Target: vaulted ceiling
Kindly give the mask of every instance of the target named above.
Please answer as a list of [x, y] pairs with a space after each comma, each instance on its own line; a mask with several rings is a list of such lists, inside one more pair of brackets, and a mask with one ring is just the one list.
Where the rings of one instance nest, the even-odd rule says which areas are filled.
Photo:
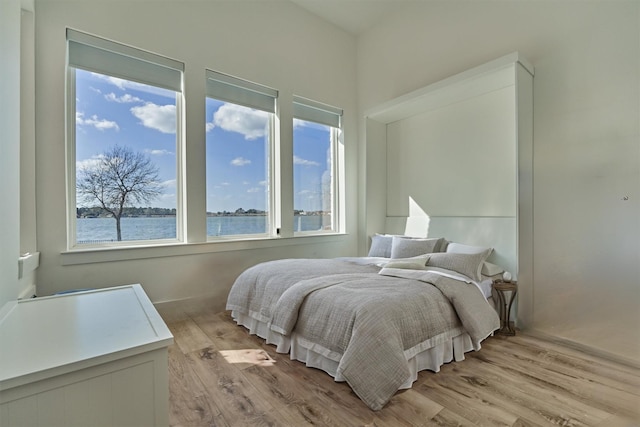
[[297, 5], [326, 20], [346, 31], [357, 36], [370, 28], [379, 22], [386, 16], [410, 2], [416, 0], [290, 0]]

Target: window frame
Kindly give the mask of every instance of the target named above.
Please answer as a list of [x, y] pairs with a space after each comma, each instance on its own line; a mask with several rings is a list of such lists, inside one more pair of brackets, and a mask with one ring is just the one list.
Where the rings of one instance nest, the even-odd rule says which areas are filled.
[[[276, 168], [277, 145], [279, 145], [276, 140], [278, 133], [276, 129], [278, 122], [277, 117], [279, 92], [275, 89], [217, 71], [206, 69], [205, 103], [208, 98], [221, 102], [228, 103], [269, 113], [268, 131], [265, 136], [267, 145], [266, 150], [268, 157], [266, 161], [266, 200], [267, 204], [266, 227], [265, 233], [216, 235], [205, 234], [207, 242], [214, 242], [259, 239], [272, 239], [278, 237], [280, 207], [277, 203], [279, 199], [276, 184], [279, 180], [275, 177], [281, 173]], [[208, 192], [205, 181], [205, 193], [208, 198]], [[205, 157], [208, 148], [205, 143]]]
[[[65, 64], [66, 83], [65, 98], [66, 153], [65, 160], [67, 223], [67, 251], [113, 249], [146, 246], [160, 246], [185, 243], [186, 235], [186, 221], [184, 183], [184, 149], [185, 145], [184, 128], [184, 63], [153, 53], [100, 37], [67, 28], [67, 56]], [[76, 188], [77, 178], [76, 155], [76, 73], [78, 69], [174, 91], [176, 95], [176, 140], [175, 144], [176, 154], [176, 238], [162, 239], [127, 240], [99, 243], [77, 243], [77, 197]], [[156, 67], [169, 69], [169, 72], [162, 72], [152, 77], [153, 82], [140, 77], [130, 77], [123, 71], [109, 72], [109, 65], [104, 68], [81, 65], [79, 57], [71, 58], [72, 43], [84, 46], [90, 54], [96, 55], [102, 51], [114, 58], [121, 57], [127, 68], [139, 64], [146, 70], [137, 70], [139, 76], [143, 75]]]
[[[302, 237], [318, 235], [335, 234], [343, 232], [342, 219], [341, 192], [342, 186], [341, 167], [342, 157], [340, 147], [343, 142], [343, 110], [339, 108], [324, 104], [304, 97], [293, 95], [293, 104], [292, 121], [296, 119], [328, 126], [330, 129], [330, 142], [331, 158], [330, 164], [331, 182], [331, 216], [332, 228], [328, 229], [301, 231], [297, 231], [294, 223], [293, 237]], [[295, 143], [292, 133], [292, 148]]]
[[[186, 157], [186, 143], [185, 82], [184, 63], [166, 57], [100, 37], [67, 28], [67, 56], [65, 64], [65, 170], [67, 225], [63, 265], [102, 262], [124, 259], [151, 258], [176, 254], [216, 252], [299, 244], [307, 240], [313, 241], [318, 237], [331, 240], [345, 233], [344, 145], [343, 110], [305, 98], [294, 95], [284, 97], [289, 105], [281, 111], [277, 90], [268, 88], [275, 93], [273, 110], [270, 115], [267, 146], [266, 177], [268, 181], [266, 199], [269, 204], [266, 233], [213, 236], [209, 236], [205, 228], [198, 236], [188, 236]], [[69, 62], [69, 45], [70, 37], [77, 43], [86, 43], [91, 47], [143, 62], [154, 64], [154, 60], [167, 61], [169, 69], [175, 64], [179, 75], [179, 90], [174, 89], [176, 96], [176, 238], [164, 239], [128, 240], [100, 243], [77, 243], [76, 156], [76, 70], [81, 69], [162, 88], [168, 88], [144, 80], [144, 76], [139, 78], [129, 77], [126, 70], [115, 73], [75, 66]], [[295, 224], [287, 224], [282, 235], [282, 220], [289, 222], [294, 217], [294, 212], [283, 212], [283, 204], [292, 207], [289, 196], [284, 197], [281, 190], [290, 188], [282, 183], [293, 159], [282, 159], [282, 151], [288, 152], [294, 147], [293, 134], [281, 126], [290, 127], [296, 118], [316, 122], [295, 113], [297, 103], [321, 115], [328, 113], [335, 119], [338, 126], [330, 125], [331, 163], [331, 229], [325, 230], [295, 231]], [[267, 88], [263, 85], [225, 75], [231, 85], [241, 82], [248, 84], [250, 88]], [[209, 95], [205, 88], [203, 99], [211, 98], [240, 105], [246, 104]], [[206, 217], [206, 211], [198, 213], [197, 217]], [[206, 186], [206, 181], [192, 184]], [[211, 71], [205, 68], [206, 80]], [[281, 112], [288, 121], [282, 123]], [[281, 140], [282, 131], [286, 135], [285, 140]], [[205, 143], [202, 154], [207, 153]]]

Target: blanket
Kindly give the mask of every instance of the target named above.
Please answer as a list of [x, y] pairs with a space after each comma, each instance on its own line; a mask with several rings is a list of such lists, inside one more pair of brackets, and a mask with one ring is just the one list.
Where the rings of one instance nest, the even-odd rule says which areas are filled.
[[236, 280], [227, 299], [227, 310], [234, 310], [244, 314], [249, 315], [262, 322], [269, 323], [271, 319], [271, 308], [285, 290], [301, 280], [339, 273], [378, 273], [381, 269], [373, 265], [359, 265], [346, 261], [335, 259], [283, 259], [262, 263], [249, 268], [242, 273]]
[[[264, 276], [257, 271], [239, 277], [230, 296], [227, 308], [246, 313], [260, 313], [274, 331], [289, 336], [295, 331], [303, 345], [339, 363], [337, 374], [344, 378], [358, 396], [373, 410], [381, 409], [410, 375], [407, 360], [424, 350], [459, 335], [466, 330], [477, 348], [481, 340], [499, 327], [498, 317], [475, 286], [432, 273], [421, 272], [419, 277], [404, 277], [414, 273], [398, 269], [384, 269], [368, 266], [360, 266], [335, 260], [286, 260], [263, 264], [259, 269], [268, 272]], [[284, 275], [272, 275], [282, 267], [286, 267]], [[287, 274], [296, 268], [303, 268], [296, 274]], [[334, 270], [332, 274], [326, 274], [327, 269]]]

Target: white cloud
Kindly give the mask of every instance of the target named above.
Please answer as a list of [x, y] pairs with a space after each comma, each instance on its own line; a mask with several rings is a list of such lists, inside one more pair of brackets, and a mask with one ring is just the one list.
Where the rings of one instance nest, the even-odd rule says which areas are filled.
[[103, 154], [99, 154], [87, 159], [82, 160], [76, 162], [76, 169], [79, 170], [92, 170], [98, 167], [100, 163], [101, 159], [105, 156]]
[[248, 188], [247, 193], [257, 193], [265, 190], [255, 187], [254, 187], [249, 189]]
[[172, 180], [167, 180], [161, 183], [160, 185], [165, 188], [176, 188], [176, 179], [170, 179]]
[[313, 122], [303, 120], [295, 118], [293, 120], [293, 126], [294, 128], [299, 127], [304, 127], [316, 129], [321, 130], [328, 131], [330, 130], [330, 126]]
[[214, 113], [212, 122], [207, 122], [207, 131], [210, 131], [216, 127], [219, 127], [225, 130], [240, 133], [244, 135], [245, 139], [250, 140], [256, 139], [266, 135], [267, 126], [269, 118], [269, 114], [263, 111], [255, 110], [237, 105], [225, 103]]
[[109, 101], [120, 103], [129, 103], [144, 102], [143, 100], [137, 97], [133, 96], [129, 94], [125, 94], [119, 97], [117, 96], [112, 92], [108, 94], [103, 97]]
[[172, 209], [176, 207], [176, 194], [174, 193], [166, 193], [159, 195], [154, 204], [155, 205], [159, 207], [162, 207]]
[[84, 113], [80, 112], [76, 112], [76, 124], [82, 126], [89, 126], [94, 127], [99, 130], [103, 131], [107, 129], [114, 129], [117, 131], [119, 130], [119, 126], [115, 121], [111, 121], [104, 119], [99, 119], [96, 114], [88, 118], [84, 118]]
[[261, 181], [258, 184], [258, 185], [265, 186], [267, 185], [267, 181], [265, 180]]
[[293, 162], [295, 164], [307, 166], [319, 166], [321, 165], [317, 162], [309, 160], [304, 159], [294, 155]]
[[138, 118], [144, 126], [168, 134], [176, 133], [176, 106], [170, 104], [161, 106], [151, 103], [144, 104], [146, 105], [133, 107], [130, 110], [134, 116]]
[[231, 165], [236, 166], [243, 166], [251, 163], [251, 161], [242, 157], [237, 157], [231, 161]]
[[97, 73], [91, 73], [93, 77], [95, 77], [105, 81], [110, 84], [114, 85], [119, 89], [125, 91], [129, 89], [135, 90], [158, 95], [165, 96], [173, 97], [175, 92], [173, 91], [155, 86], [148, 85], [128, 80], [118, 78]]
[[297, 194], [303, 196], [301, 195], [314, 194], [314, 192], [310, 190], [302, 190], [297, 193]]
[[92, 73], [93, 76], [105, 80], [110, 83], [114, 85], [120, 89], [125, 90], [128, 85], [130, 88], [132, 82], [122, 79], [97, 73]]
[[144, 152], [151, 155], [173, 155], [174, 153], [168, 150], [160, 149], [145, 149]]

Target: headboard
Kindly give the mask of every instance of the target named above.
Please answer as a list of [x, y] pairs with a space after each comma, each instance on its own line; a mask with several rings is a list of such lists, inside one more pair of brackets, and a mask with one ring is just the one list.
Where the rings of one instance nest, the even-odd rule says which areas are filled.
[[[518, 53], [513, 53], [390, 101], [366, 113], [366, 128], [367, 152], [386, 153], [383, 161], [367, 154], [367, 183], [375, 182], [378, 189], [381, 185], [381, 177], [372, 175], [383, 170], [386, 197], [381, 201], [378, 194], [367, 201], [367, 236], [382, 232], [417, 236], [444, 237], [448, 240], [471, 245], [493, 247], [494, 251], [489, 260], [504, 267], [516, 278], [522, 273], [523, 258], [531, 257], [530, 241], [523, 241], [531, 227], [530, 214], [522, 215], [522, 209], [531, 207], [531, 182], [526, 180], [530, 173], [532, 160], [532, 111], [526, 107], [531, 100], [533, 69]], [[367, 197], [374, 192], [367, 188]]]

